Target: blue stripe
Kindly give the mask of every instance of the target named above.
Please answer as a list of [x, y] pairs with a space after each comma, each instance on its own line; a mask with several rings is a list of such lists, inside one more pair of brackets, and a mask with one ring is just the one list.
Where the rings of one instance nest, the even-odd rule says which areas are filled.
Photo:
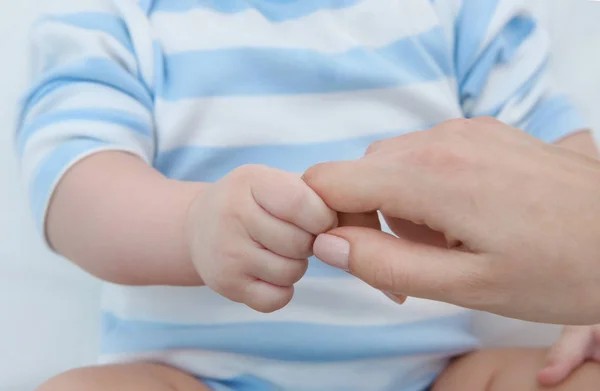
[[226, 379], [209, 378], [203, 377], [199, 378], [203, 383], [213, 391], [281, 391], [281, 387], [266, 380], [250, 375], [242, 375], [234, 378]]
[[281, 0], [277, 1], [269, 0], [153, 0], [151, 7], [145, 6], [151, 9], [151, 12], [170, 12], [181, 13], [196, 9], [205, 9], [220, 13], [233, 14], [255, 9], [271, 22], [278, 22], [300, 18], [322, 10], [333, 10], [347, 8], [355, 5], [365, 0], [305, 0], [299, 1]]
[[151, 93], [145, 88], [143, 83], [118, 64], [110, 60], [103, 58], [88, 58], [72, 64], [47, 72], [37, 81], [23, 100], [23, 114], [24, 114], [47, 96], [60, 89], [78, 83], [96, 83], [113, 89], [130, 96], [149, 110], [153, 110], [153, 101]]
[[144, 136], [152, 136], [152, 130], [151, 125], [141, 118], [137, 118], [132, 114], [125, 111], [113, 109], [102, 109], [87, 108], [83, 109], [78, 109], [54, 111], [37, 118], [19, 131], [17, 135], [17, 144], [18, 152], [21, 156], [29, 138], [39, 130], [44, 128], [61, 122], [74, 121], [85, 121], [110, 123], [120, 125]]
[[[357, 159], [363, 156], [367, 148], [372, 142], [385, 138], [397, 136], [411, 131], [405, 130], [388, 133], [379, 133], [364, 137], [318, 143], [271, 145], [248, 146], [240, 147], [184, 147], [169, 151], [159, 152], [155, 161], [155, 167], [164, 174], [173, 179], [189, 181], [214, 182], [222, 178], [236, 168], [248, 164], [260, 164], [290, 172], [302, 173], [311, 166], [322, 162]], [[424, 124], [423, 129], [429, 128]]]
[[489, 78], [494, 68], [500, 64], [506, 64], [510, 62], [519, 48], [531, 35], [534, 31], [537, 23], [532, 19], [528, 17], [517, 17], [510, 21], [505, 27], [482, 53], [466, 77], [461, 80], [460, 88], [461, 94], [461, 102], [463, 103], [467, 100], [477, 100], [486, 86], [486, 82]]
[[286, 94], [326, 93], [391, 87], [438, 80], [452, 75], [452, 66], [442, 28], [435, 28], [426, 33], [397, 41], [385, 47], [374, 50], [363, 48], [356, 48], [340, 54], [326, 54], [310, 50], [273, 48], [244, 48], [198, 51], [173, 54], [165, 58], [164, 87], [156, 91], [156, 96], [170, 101], [187, 98], [222, 96], [244, 96]]
[[488, 29], [495, 12], [499, 0], [463, 0], [460, 11], [455, 24], [455, 51], [454, 55], [456, 74], [459, 85], [463, 84], [474, 64], [476, 57], [482, 48], [483, 40], [486, 38]]
[[107, 145], [104, 141], [92, 138], [80, 138], [69, 141], [63, 144], [50, 153], [40, 164], [38, 170], [33, 178], [30, 193], [31, 206], [36, 223], [39, 231], [44, 233], [45, 208], [50, 196], [51, 191], [56, 182], [67, 166], [75, 159], [83, 154], [92, 150], [104, 147]]
[[588, 125], [582, 118], [579, 113], [568, 98], [563, 95], [557, 95], [541, 100], [533, 109], [524, 120], [525, 126], [523, 130], [536, 137], [547, 142], [555, 142], [575, 131], [580, 130], [589, 129]]
[[519, 86], [517, 90], [509, 96], [504, 98], [493, 108], [481, 113], [467, 113], [469, 118], [483, 116], [488, 116], [495, 117], [499, 116], [506, 103], [515, 99], [520, 102], [527, 98], [538, 84], [544, 75], [548, 72], [549, 66], [549, 61], [547, 60], [520, 86]]
[[337, 268], [332, 267], [324, 263], [314, 256], [309, 259], [309, 266], [303, 278], [337, 278], [342, 279], [355, 278], [344, 271]]
[[[407, 364], [400, 367], [394, 372], [391, 384], [388, 384], [386, 389], [400, 391], [428, 391], [441, 372], [439, 360], [436, 360], [424, 366], [421, 360], [413, 365]], [[223, 379], [199, 377], [202, 382], [213, 391], [282, 391], [281, 386], [268, 381], [253, 375], [242, 375], [233, 378]], [[352, 391], [356, 390], [356, 385], [352, 384], [344, 384], [344, 380], [340, 379], [337, 387], [329, 385], [326, 391]], [[318, 384], [319, 378], [298, 379], [298, 388], [286, 389], [286, 391], [302, 391], [306, 389], [305, 384]]]
[[134, 50], [128, 28], [123, 20], [112, 15], [96, 12], [82, 12], [70, 14], [49, 16], [40, 20], [38, 23], [53, 22], [61, 23], [88, 30], [92, 30], [105, 33], [113, 37], [134, 55]]
[[285, 361], [320, 362], [348, 361], [362, 359], [407, 356], [425, 354], [453, 354], [474, 348], [478, 341], [469, 333], [470, 315], [466, 314], [406, 324], [390, 325], [346, 326], [288, 322], [263, 322], [198, 325], [182, 325], [145, 321], [125, 320], [104, 312], [102, 354], [111, 354], [180, 349], [198, 349], [225, 352]]

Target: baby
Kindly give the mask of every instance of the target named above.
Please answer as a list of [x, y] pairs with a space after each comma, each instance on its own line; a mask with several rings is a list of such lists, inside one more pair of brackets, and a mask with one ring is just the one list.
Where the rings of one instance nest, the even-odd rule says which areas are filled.
[[[470, 331], [471, 311], [440, 303], [411, 299], [402, 307], [356, 279], [311, 257], [314, 237], [340, 224], [338, 217], [300, 178], [311, 165], [325, 161], [360, 158], [372, 141], [426, 128], [453, 118], [490, 115], [543, 139], [594, 155], [590, 134], [567, 99], [552, 88], [547, 73], [547, 37], [524, 7], [512, 0], [100, 0], [73, 2], [71, 8], [48, 15], [36, 24], [33, 38], [36, 79], [24, 102], [16, 142], [38, 227], [54, 250], [105, 282], [101, 366], [70, 371], [41, 386], [42, 391], [340, 390], [448, 391], [539, 390], [536, 373], [545, 366], [544, 350], [476, 351], [477, 341]], [[581, 364], [593, 347], [593, 328], [569, 329], [552, 362], [538, 377], [558, 390], [596, 390], [600, 375], [597, 364]]]

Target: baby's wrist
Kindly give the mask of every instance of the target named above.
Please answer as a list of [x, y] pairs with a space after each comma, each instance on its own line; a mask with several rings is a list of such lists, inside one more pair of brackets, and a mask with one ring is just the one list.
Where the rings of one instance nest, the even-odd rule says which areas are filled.
[[182, 237], [183, 241], [183, 249], [185, 256], [185, 261], [189, 268], [194, 271], [194, 279], [201, 281], [199, 285], [205, 285], [196, 264], [199, 260], [194, 258], [194, 237], [197, 233], [199, 223], [206, 224], [211, 224], [211, 222], [205, 221], [199, 222], [198, 220], [200, 216], [206, 216], [207, 214], [204, 209], [208, 206], [205, 200], [207, 190], [214, 186], [213, 184], [203, 183], [195, 183], [189, 186], [194, 186], [195, 190], [186, 207], [186, 211], [182, 225], [183, 229]]

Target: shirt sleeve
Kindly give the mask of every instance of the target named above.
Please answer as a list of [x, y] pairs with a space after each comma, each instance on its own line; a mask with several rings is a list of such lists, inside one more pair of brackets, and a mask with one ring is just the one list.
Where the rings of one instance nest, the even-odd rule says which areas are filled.
[[48, 204], [53, 192], [63, 175], [77, 162], [99, 151], [115, 150], [132, 153], [151, 164], [154, 155], [153, 98], [135, 54], [144, 47], [136, 47], [132, 38], [133, 32], [119, 11], [107, 6], [98, 9], [87, 9], [73, 12], [46, 14], [34, 24], [31, 38], [32, 50], [33, 83], [21, 102], [21, 111], [15, 137], [15, 144], [36, 224], [43, 233]]
[[548, 35], [528, 9], [519, 0], [462, 0], [458, 8], [454, 26], [454, 61], [460, 101], [465, 117], [492, 116], [547, 142], [554, 142], [573, 132], [587, 127], [568, 97], [556, 89], [552, 82], [549, 68], [550, 56]]

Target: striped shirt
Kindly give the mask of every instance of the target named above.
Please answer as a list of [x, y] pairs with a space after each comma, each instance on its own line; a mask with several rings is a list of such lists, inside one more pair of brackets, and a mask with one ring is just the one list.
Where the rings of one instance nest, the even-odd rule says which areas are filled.
[[[298, 173], [319, 162], [359, 158], [372, 141], [430, 127], [450, 118], [491, 115], [551, 143], [585, 126], [568, 100], [552, 86], [548, 73], [548, 38], [522, 4], [509, 0], [80, 0], [39, 19], [33, 30], [34, 81], [24, 100], [15, 142], [37, 225], [42, 231], [49, 199], [63, 173], [82, 158], [99, 151], [116, 150], [132, 152], [166, 175], [177, 180], [214, 182], [242, 164], [262, 164]], [[204, 287], [194, 288], [104, 286], [102, 362], [159, 361], [190, 371], [216, 390], [368, 390], [421, 391], [430, 385], [451, 356], [477, 347], [469, 330], [470, 312], [449, 305], [414, 299], [401, 308], [351, 276], [313, 260], [290, 305], [274, 314], [261, 314], [223, 298]]]

